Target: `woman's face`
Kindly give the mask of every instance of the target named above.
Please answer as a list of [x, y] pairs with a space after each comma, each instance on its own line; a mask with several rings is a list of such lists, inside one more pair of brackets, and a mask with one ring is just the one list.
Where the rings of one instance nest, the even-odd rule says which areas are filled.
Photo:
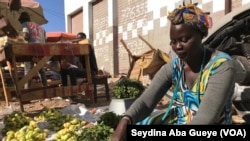
[[201, 47], [202, 37], [201, 33], [196, 30], [190, 26], [186, 24], [180, 24], [176, 25], [171, 25], [170, 30], [170, 44], [172, 48], [179, 58], [185, 61], [191, 59], [189, 58], [195, 57], [199, 54], [201, 53]]

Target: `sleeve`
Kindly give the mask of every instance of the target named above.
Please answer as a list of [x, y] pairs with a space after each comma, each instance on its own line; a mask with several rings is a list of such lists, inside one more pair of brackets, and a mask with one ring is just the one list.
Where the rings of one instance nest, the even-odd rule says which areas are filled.
[[224, 108], [229, 99], [230, 98], [231, 98], [234, 91], [235, 79], [235, 71], [233, 63], [233, 61], [229, 60], [221, 65], [218, 69], [216, 73], [209, 78], [208, 85], [205, 93], [202, 100], [198, 111], [191, 121], [190, 124], [214, 124], [219, 119]]
[[25, 33], [29, 33], [29, 31], [27, 27], [23, 27], [22, 32]]
[[26, 41], [29, 41], [29, 38], [30, 34], [29, 29], [26, 25], [25, 23], [23, 24], [22, 25], [22, 30], [23, 36]]
[[172, 78], [171, 63], [170, 63], [162, 66], [161, 68], [156, 74], [153, 79], [151, 83], [145, 90], [142, 95], [138, 98], [136, 100], [130, 107], [126, 112], [125, 115], [127, 115], [132, 118], [133, 123], [135, 123], [142, 120], [146, 117], [149, 116], [154, 109], [157, 104], [163, 97], [172, 85]]

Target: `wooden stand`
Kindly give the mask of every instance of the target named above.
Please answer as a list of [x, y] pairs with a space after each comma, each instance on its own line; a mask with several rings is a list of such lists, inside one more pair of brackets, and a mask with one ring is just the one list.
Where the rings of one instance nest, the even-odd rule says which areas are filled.
[[[84, 44], [78, 44], [56, 43], [46, 43], [42, 44], [38, 43], [6, 43], [1, 45], [0, 50], [0, 66], [2, 70], [2, 65], [7, 65], [9, 72], [14, 83], [14, 88], [17, 95], [20, 101], [21, 110], [24, 111], [23, 104], [27, 103], [33, 100], [48, 98], [59, 96], [68, 96], [83, 93], [94, 102], [93, 93], [94, 87], [92, 82], [90, 65], [89, 56], [89, 52], [90, 52], [88, 43]], [[87, 74], [87, 82], [80, 85], [74, 86], [64, 86], [66, 87], [58, 86], [52, 86], [42, 87], [30, 89], [24, 89], [24, 84], [31, 80], [46, 63], [53, 57], [59, 60], [66, 56], [84, 56], [86, 66], [85, 66]], [[39, 58], [39, 60], [36, 64], [30, 71], [27, 75], [20, 79], [18, 77], [16, 63], [19, 62], [32, 61], [33, 56]], [[7, 105], [8, 105], [8, 96], [6, 93], [7, 89], [4, 83], [4, 77], [2, 71], [0, 71], [0, 76], [2, 81], [3, 89], [4, 94]]]

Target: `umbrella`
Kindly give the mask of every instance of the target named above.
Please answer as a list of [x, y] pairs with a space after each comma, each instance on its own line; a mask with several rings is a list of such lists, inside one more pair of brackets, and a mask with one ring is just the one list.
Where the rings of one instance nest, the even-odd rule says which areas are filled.
[[47, 32], [47, 34], [46, 32], [47, 42], [58, 42], [71, 41], [77, 39], [77, 35], [75, 34], [64, 32], [59, 31], [56, 31], [52, 32]]
[[[10, 10], [8, 6], [8, 4], [9, 0], [0, 0], [0, 15], [2, 15], [8, 19], [10, 23], [15, 29], [18, 32], [20, 32], [22, 28], [21, 25], [18, 20], [20, 14], [25, 11], [26, 12], [30, 15], [31, 21], [35, 22], [41, 25], [44, 24], [48, 23], [47, 19], [44, 17], [43, 10], [42, 6], [37, 2], [33, 0], [21, 0], [21, 8], [18, 10]], [[4, 34], [1, 30], [0, 32], [0, 36], [3, 36]]]

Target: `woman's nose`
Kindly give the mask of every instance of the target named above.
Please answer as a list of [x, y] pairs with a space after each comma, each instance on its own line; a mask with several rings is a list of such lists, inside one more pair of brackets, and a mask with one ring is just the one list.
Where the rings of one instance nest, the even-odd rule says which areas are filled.
[[178, 49], [182, 48], [181, 47], [181, 46], [180, 42], [177, 42], [176, 47]]

